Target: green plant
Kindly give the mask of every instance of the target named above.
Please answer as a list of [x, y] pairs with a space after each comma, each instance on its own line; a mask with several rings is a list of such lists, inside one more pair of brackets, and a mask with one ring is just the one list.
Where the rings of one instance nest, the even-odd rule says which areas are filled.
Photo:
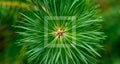
[[[21, 11], [29, 9], [28, 4], [25, 0], [24, 1], [20, 0], [13, 0], [15, 1], [11, 0], [0, 0], [0, 64], [16, 64], [20, 63], [20, 58], [18, 58], [18, 56], [20, 52], [19, 52], [21, 48], [21, 46], [19, 47], [14, 45], [17, 45], [15, 44], [14, 44], [16, 37], [15, 37], [16, 35], [14, 30], [15, 30], [11, 25], [15, 24], [16, 23], [16, 19], [18, 19], [19, 15], [18, 13]], [[20, 57], [22, 55], [21, 53]]]
[[101, 17], [98, 16], [96, 7], [92, 4], [91, 5], [91, 1], [87, 0], [32, 0], [32, 2], [36, 5], [37, 9], [36, 11], [27, 11], [22, 14], [24, 21], [20, 21], [15, 27], [21, 29], [16, 33], [19, 33], [19, 38], [21, 39], [18, 39], [19, 44], [25, 46], [26, 50], [25, 57], [26, 57], [28, 62], [26, 63], [35, 64], [95, 64], [97, 56], [101, 56], [96, 51], [102, 48], [101, 44], [100, 46], [101, 39], [102, 41], [105, 37], [103, 32], [99, 32], [100, 28], [100, 22], [102, 21]]
[[117, 60], [120, 59], [120, 51], [116, 50], [120, 47], [120, 38], [119, 40], [120, 36], [120, 27], [119, 29], [120, 25], [120, 18], [119, 20], [120, 16], [120, 10], [119, 5], [120, 7], [119, 3], [120, 5], [120, 0], [99, 0], [102, 2], [100, 4], [103, 12], [100, 14], [102, 15], [104, 19], [103, 23], [102, 23], [104, 27], [103, 30], [106, 34], [107, 36], [106, 40], [104, 41], [104, 45], [105, 47], [104, 48], [105, 50], [103, 54], [102, 55], [101, 63], [99, 64], [119, 64], [120, 62], [120, 61]]

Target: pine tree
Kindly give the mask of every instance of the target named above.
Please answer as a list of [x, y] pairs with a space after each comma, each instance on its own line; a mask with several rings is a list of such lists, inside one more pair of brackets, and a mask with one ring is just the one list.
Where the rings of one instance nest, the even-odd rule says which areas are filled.
[[31, 64], [95, 64], [97, 60], [95, 59], [98, 57], [100, 57], [100, 55], [97, 51], [97, 50], [102, 48], [102, 44], [101, 46], [100, 44], [105, 37], [103, 32], [100, 32], [100, 23], [102, 20], [102, 18], [97, 14], [97, 10], [95, 5], [91, 4], [91, 1], [89, 0], [32, 0], [32, 1], [36, 7], [36, 10], [32, 10], [21, 13], [22, 17], [24, 20], [25, 21], [21, 21], [15, 26], [18, 30], [19, 29], [17, 33], [19, 34], [19, 39], [17, 40], [21, 46], [22, 45], [25, 46], [26, 50], [25, 54], [25, 58], [26, 58], [28, 62], [26, 63]]

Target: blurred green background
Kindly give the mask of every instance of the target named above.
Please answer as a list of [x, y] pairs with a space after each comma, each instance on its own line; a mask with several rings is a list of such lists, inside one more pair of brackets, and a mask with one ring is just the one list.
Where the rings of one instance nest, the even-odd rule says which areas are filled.
[[[24, 48], [21, 47], [16, 45], [14, 42], [16, 39], [15, 29], [11, 26], [16, 23], [17, 20], [22, 20], [22, 18], [20, 18], [19, 14], [25, 10], [30, 10], [30, 6], [32, 6], [32, 4], [30, 0], [0, 0], [0, 64], [23, 64], [21, 63], [23, 59]], [[104, 21], [102, 23], [101, 31], [106, 32], [104, 33], [108, 36], [107, 37], [103, 44], [104, 45], [104, 49], [105, 50], [101, 51], [98, 52], [102, 55], [101, 59], [100, 57], [97, 64], [120, 64], [120, 0], [93, 0], [95, 3], [100, 5], [100, 11], [101, 9], [100, 15], [103, 16]]]

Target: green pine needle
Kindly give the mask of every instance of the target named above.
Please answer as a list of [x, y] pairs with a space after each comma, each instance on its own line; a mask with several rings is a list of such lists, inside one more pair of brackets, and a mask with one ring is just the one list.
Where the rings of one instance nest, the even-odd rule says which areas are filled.
[[103, 32], [99, 32], [100, 26], [100, 22], [102, 21], [101, 17], [97, 16], [96, 9], [91, 3], [89, 0], [32, 0], [32, 2], [36, 5], [37, 9], [36, 11], [28, 11], [23, 14], [22, 15], [24, 19], [24, 21], [21, 21], [19, 25], [14, 27], [21, 29], [23, 29], [16, 33], [19, 33], [21, 38], [17, 40], [19, 40], [20, 44], [25, 45], [26, 45], [27, 50], [25, 56], [28, 60], [28, 63], [37, 64], [95, 64], [96, 62], [96, 57], [101, 55], [95, 50], [102, 48], [102, 47], [100, 44], [101, 40], [105, 39], [104, 38], [104, 34]]

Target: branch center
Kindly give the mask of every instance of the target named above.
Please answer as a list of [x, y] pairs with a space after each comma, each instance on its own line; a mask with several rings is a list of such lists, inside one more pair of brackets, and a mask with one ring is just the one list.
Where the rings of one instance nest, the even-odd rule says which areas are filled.
[[56, 31], [56, 35], [59, 39], [60, 38], [64, 36], [64, 30], [62, 28], [58, 28]]

